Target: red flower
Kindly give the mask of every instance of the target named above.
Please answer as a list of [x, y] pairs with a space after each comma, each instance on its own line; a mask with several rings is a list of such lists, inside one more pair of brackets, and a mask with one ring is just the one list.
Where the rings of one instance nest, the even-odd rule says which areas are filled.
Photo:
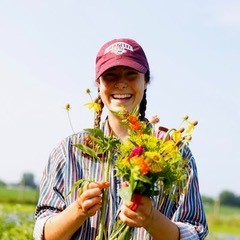
[[128, 158], [129, 159], [130, 159], [135, 156], [140, 156], [141, 155], [143, 151], [143, 147], [141, 146], [134, 148]]

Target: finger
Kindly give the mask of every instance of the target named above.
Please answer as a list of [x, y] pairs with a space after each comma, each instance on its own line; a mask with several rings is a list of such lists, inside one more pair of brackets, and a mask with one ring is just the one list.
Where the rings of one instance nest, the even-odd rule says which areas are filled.
[[128, 225], [132, 227], [141, 227], [143, 226], [145, 222], [145, 218], [144, 217], [141, 213], [133, 211], [132, 210], [128, 208], [127, 210], [123, 210], [119, 213], [119, 217], [121, 221]]
[[91, 216], [95, 215], [98, 210], [100, 210], [100, 209], [102, 205], [100, 204], [95, 204], [95, 205], [91, 207], [87, 210], [87, 214], [90, 216]]
[[110, 183], [106, 181], [98, 181], [100, 182], [95, 182], [97, 183], [99, 188], [108, 188], [110, 185]]
[[99, 188], [103, 189], [104, 188], [108, 188], [110, 184], [108, 183], [110, 182], [103, 181], [100, 181], [96, 182], [92, 182], [85, 186], [84, 189]]
[[137, 214], [136, 212], [131, 209], [128, 205], [123, 204], [121, 208], [121, 212], [119, 212], [125, 215], [125, 216], [131, 219], [136, 218]]
[[102, 193], [102, 190], [99, 188], [93, 188], [89, 189], [85, 189], [81, 195], [79, 197], [84, 201], [88, 199], [90, 199], [96, 197], [101, 197]]
[[127, 212], [123, 210], [123, 212], [122, 210], [119, 214], [119, 219], [124, 223], [130, 226], [131, 227], [136, 227], [138, 226], [134, 219], [136, 218], [134, 218], [134, 214], [136, 214], [136, 213], [130, 210], [133, 214], [132, 216], [131, 213], [127, 214]]
[[93, 212], [97, 210], [101, 207], [102, 203], [102, 198], [100, 197], [93, 197], [95, 198], [88, 199], [84, 201], [81, 202], [81, 206], [83, 211], [89, 214], [92, 211]]

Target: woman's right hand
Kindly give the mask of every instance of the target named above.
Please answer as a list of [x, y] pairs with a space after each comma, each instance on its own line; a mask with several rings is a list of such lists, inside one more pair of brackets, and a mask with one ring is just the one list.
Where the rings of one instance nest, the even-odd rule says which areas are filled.
[[92, 182], [87, 185], [83, 188], [83, 190], [78, 189], [78, 195], [77, 200], [76, 200], [82, 212], [85, 217], [90, 217], [96, 214], [97, 211], [101, 208], [102, 204], [102, 190], [108, 188], [109, 186], [109, 182], [106, 182], [102, 181], [100, 182]]

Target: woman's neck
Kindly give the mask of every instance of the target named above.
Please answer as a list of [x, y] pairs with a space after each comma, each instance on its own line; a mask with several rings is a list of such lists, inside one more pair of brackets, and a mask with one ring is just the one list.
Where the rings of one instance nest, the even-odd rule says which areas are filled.
[[110, 113], [108, 116], [108, 120], [109, 126], [113, 135], [120, 139], [123, 143], [125, 141], [128, 136], [128, 130], [122, 123], [121, 119], [117, 116], [114, 114]]

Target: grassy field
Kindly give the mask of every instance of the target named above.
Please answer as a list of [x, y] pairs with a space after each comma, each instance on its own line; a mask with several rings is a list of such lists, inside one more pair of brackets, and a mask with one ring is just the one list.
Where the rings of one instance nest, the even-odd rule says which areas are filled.
[[[33, 217], [37, 200], [38, 193], [37, 190], [27, 189], [22, 189], [6, 188], [0, 187], [0, 240], [23, 240], [27, 239], [29, 240], [33, 239], [32, 237], [32, 233], [34, 225], [34, 219]], [[211, 240], [234, 239], [240, 239], [240, 208], [236, 208], [216, 205], [204, 205], [205, 209], [210, 233], [207, 239]], [[239, 236], [235, 238], [228, 238], [224, 235]], [[223, 235], [225, 237], [218, 237]]]
[[34, 224], [34, 213], [37, 200], [37, 196], [38, 194], [37, 190], [30, 189], [24, 188], [26, 189], [20, 188], [8, 188], [0, 187], [0, 240], [24, 240], [28, 239], [29, 240], [33, 239], [32, 235]]
[[237, 208], [225, 206], [220, 206], [216, 204], [214, 205], [204, 205], [205, 209], [210, 232], [216, 233], [220, 233], [240, 236], [240, 208]]
[[0, 203], [0, 239], [3, 240], [29, 240], [33, 239], [32, 235], [34, 224], [34, 220], [33, 216], [34, 216], [35, 205], [26, 204], [6, 203]]
[[33, 189], [25, 188], [12, 188], [0, 187], [0, 202], [11, 203], [17, 203], [32, 204], [36, 204], [38, 196], [38, 191]]

